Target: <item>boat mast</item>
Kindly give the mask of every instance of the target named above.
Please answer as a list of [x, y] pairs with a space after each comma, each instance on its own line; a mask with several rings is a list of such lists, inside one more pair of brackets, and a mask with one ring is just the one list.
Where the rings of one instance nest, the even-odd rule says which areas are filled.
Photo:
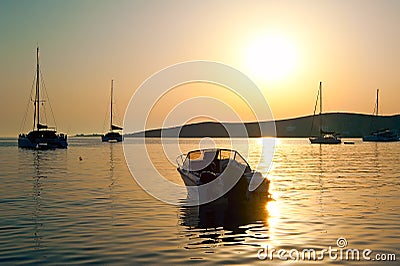
[[112, 126], [113, 112], [112, 107], [113, 109], [113, 80], [111, 80], [111, 104], [110, 102], [111, 106], [110, 119], [110, 131], [112, 131]]
[[[35, 130], [35, 125], [38, 130], [39, 130], [38, 123], [39, 125], [40, 115], [40, 94], [39, 96], [40, 90], [40, 82], [39, 78], [40, 74], [39, 63], [39, 46], [37, 46], [37, 54], [36, 52], [37, 58], [36, 79], [36, 89], [34, 105], [34, 119], [33, 130]], [[37, 123], [36, 120], [36, 116], [37, 118]]]
[[319, 114], [320, 120], [319, 118], [320, 122], [319, 120], [320, 124], [320, 134], [322, 131], [322, 83], [321, 80], [319, 86], [320, 102], [320, 110]]
[[377, 89], [376, 94], [376, 116], [378, 116], [379, 112], [379, 89]]

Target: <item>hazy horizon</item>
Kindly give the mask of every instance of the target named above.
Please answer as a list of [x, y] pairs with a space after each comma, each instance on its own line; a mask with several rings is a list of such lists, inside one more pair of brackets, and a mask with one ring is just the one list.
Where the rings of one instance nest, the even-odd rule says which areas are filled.
[[[250, 78], [260, 89], [268, 102], [275, 120], [312, 115], [319, 83], [323, 82], [324, 111], [370, 114], [374, 111], [376, 89], [380, 89], [379, 110], [380, 115], [391, 115], [400, 113], [398, 106], [398, 88], [400, 81], [397, 71], [400, 67], [400, 18], [398, 14], [400, 2], [395, 0], [373, 1], [352, 0], [348, 1], [252, 1], [244, 3], [237, 1], [164, 1], [0, 1], [0, 31], [2, 38], [0, 45], [0, 72], [2, 96], [0, 100], [1, 122], [0, 136], [16, 136], [20, 132], [30, 131], [32, 118], [28, 115], [25, 129], [20, 127], [29, 98], [36, 65], [35, 58], [36, 45], [40, 46], [41, 68], [59, 131], [72, 135], [78, 133], [100, 133], [108, 130], [108, 114], [111, 78], [115, 80], [115, 101], [118, 112], [117, 123], [122, 124], [124, 112], [135, 90], [151, 75], [170, 65], [192, 60], [206, 60], [219, 62], [235, 68]], [[148, 128], [161, 128], [165, 113], [181, 101], [202, 95], [215, 97], [240, 110], [243, 121], [252, 121], [252, 115], [243, 108], [239, 100], [208, 85], [191, 84], [175, 90], [158, 102], [149, 118]]]

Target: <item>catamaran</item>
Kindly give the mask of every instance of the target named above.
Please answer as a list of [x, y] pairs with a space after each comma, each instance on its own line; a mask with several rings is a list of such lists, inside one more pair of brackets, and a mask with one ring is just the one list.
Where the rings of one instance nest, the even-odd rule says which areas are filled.
[[120, 132], [123, 128], [119, 126], [113, 124], [113, 86], [114, 80], [111, 80], [111, 99], [110, 106], [111, 104], [110, 117], [110, 131], [105, 134], [101, 136], [103, 142], [121, 142], [123, 139], [123, 137]]
[[57, 134], [56, 127], [51, 127], [41, 122], [41, 112], [40, 108], [44, 101], [40, 97], [40, 76], [41, 76], [39, 60], [39, 47], [37, 47], [36, 55], [37, 63], [36, 72], [35, 91], [34, 106], [33, 129], [28, 134], [23, 133], [19, 134], [18, 141], [18, 147], [22, 148], [35, 149], [46, 149], [67, 148], [68, 145], [67, 140], [67, 134]]
[[[396, 131], [385, 128], [370, 133], [369, 135], [363, 136], [363, 141], [376, 142], [390, 142], [399, 141], [400, 139], [397, 132]], [[376, 100], [374, 114], [374, 118], [378, 118], [379, 104], [379, 89], [377, 89], [376, 94]]]
[[[329, 131], [323, 130], [322, 108], [322, 82], [320, 82], [319, 85], [319, 89], [317, 97], [317, 102], [318, 100], [318, 95], [319, 97], [320, 106], [319, 109], [319, 134], [318, 136], [310, 137], [309, 139], [312, 144], [340, 144], [341, 140], [337, 135], [335, 131]], [[314, 108], [314, 111], [311, 129], [312, 130], [314, 122], [316, 108]]]

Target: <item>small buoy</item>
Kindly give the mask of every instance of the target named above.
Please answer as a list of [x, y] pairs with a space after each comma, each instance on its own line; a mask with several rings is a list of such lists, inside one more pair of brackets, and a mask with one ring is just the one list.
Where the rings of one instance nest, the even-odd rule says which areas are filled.
[[79, 156], [79, 161], [82, 161], [83, 160], [81, 156]]

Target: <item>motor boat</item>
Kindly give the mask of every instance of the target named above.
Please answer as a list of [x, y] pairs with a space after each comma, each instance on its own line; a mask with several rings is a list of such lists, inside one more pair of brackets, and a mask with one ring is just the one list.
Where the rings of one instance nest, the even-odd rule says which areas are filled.
[[188, 191], [188, 198], [200, 204], [207, 203], [214, 201], [228, 201], [230, 204], [235, 203], [239, 204], [251, 201], [264, 201], [270, 198], [269, 189], [269, 180], [259, 172], [252, 170], [248, 163], [237, 151], [229, 149], [209, 148], [190, 151], [189, 153], [180, 155], [177, 159], [178, 167], [177, 169]]

